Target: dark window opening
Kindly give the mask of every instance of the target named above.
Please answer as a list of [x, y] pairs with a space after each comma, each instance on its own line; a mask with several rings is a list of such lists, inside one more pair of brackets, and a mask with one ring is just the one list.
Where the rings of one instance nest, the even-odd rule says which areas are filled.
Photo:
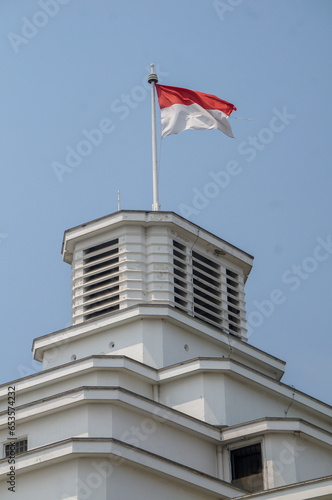
[[18, 441], [14, 441], [6, 445], [5, 446], [5, 457], [9, 457], [12, 456], [14, 457], [19, 454], [23, 453], [27, 451], [27, 439], [26, 439]]
[[263, 490], [263, 483], [262, 460], [261, 447], [260, 442], [256, 444], [233, 450], [231, 452], [232, 484], [248, 492], [257, 492]]

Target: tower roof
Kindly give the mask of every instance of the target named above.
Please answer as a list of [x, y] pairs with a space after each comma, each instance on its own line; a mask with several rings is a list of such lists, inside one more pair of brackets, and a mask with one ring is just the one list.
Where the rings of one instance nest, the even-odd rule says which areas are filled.
[[165, 211], [154, 211], [122, 210], [117, 212], [104, 216], [71, 228], [65, 231], [62, 246], [62, 250], [63, 260], [67, 263], [72, 264], [73, 254], [75, 244], [89, 237], [101, 234], [109, 228], [116, 228], [128, 223], [148, 225], [161, 225], [176, 226], [184, 232], [205, 240], [213, 247], [216, 255], [226, 255], [233, 260], [240, 260], [246, 271], [246, 279], [248, 276], [252, 267], [254, 257], [248, 253], [231, 244], [219, 237], [173, 212]]

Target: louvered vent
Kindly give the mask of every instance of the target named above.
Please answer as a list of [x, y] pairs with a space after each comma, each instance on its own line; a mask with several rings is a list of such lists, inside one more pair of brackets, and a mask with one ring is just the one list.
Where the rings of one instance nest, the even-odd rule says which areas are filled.
[[192, 253], [193, 279], [193, 286], [194, 316], [220, 328], [222, 321], [221, 283], [220, 266], [216, 263], [204, 256], [193, 251]]
[[241, 331], [240, 305], [239, 296], [239, 279], [237, 274], [230, 270], [226, 268], [227, 297], [227, 301], [229, 330], [235, 333], [240, 333]]
[[90, 248], [84, 251], [83, 266], [83, 276], [84, 280], [83, 293], [84, 320], [92, 319], [119, 309], [119, 253], [118, 238]]
[[188, 302], [187, 275], [186, 252], [186, 247], [173, 239], [173, 261], [174, 283], [174, 301], [177, 307], [181, 309], [187, 310]]

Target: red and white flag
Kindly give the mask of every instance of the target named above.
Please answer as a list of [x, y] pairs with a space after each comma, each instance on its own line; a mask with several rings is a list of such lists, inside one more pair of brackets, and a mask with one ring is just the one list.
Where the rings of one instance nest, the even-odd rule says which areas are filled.
[[218, 129], [230, 137], [234, 137], [228, 119], [232, 111], [237, 109], [234, 105], [215, 96], [182, 88], [162, 85], [157, 84], [156, 86], [161, 113], [161, 136], [164, 137], [171, 134], [177, 134], [188, 129], [205, 130]]

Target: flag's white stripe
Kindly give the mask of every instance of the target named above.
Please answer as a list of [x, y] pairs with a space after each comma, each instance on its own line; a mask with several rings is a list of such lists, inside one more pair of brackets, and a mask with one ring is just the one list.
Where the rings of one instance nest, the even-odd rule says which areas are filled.
[[234, 137], [226, 114], [218, 110], [207, 110], [195, 103], [191, 105], [175, 104], [167, 108], [161, 109], [161, 136], [164, 137], [171, 134], [177, 134], [187, 129], [205, 130], [218, 129], [230, 137]]

